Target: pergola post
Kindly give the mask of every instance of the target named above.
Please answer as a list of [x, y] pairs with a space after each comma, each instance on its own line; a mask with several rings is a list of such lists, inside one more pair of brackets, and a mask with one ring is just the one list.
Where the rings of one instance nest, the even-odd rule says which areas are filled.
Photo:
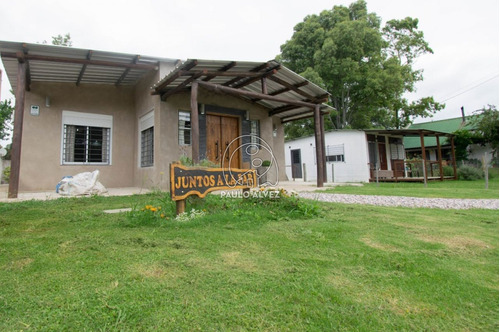
[[440, 180], [443, 181], [444, 179], [443, 171], [442, 158], [442, 153], [440, 141], [440, 136], [438, 135], [436, 135], [436, 140], [438, 151], [438, 157], [440, 176]]
[[24, 109], [25, 97], [26, 77], [27, 63], [19, 58], [17, 77], [17, 85], [15, 98], [16, 102], [15, 104], [14, 123], [11, 158], [11, 170], [9, 182], [8, 198], [18, 198], [19, 179], [20, 171], [21, 147], [23, 125]]
[[451, 143], [452, 161], [454, 173], [454, 179], [456, 180], [458, 179], [457, 168], [456, 162], [455, 149], [454, 140], [454, 136], [451, 136]]
[[323, 140], [322, 136], [321, 127], [320, 122], [321, 124], [320, 116], [321, 118], [320, 109], [320, 105], [315, 105], [314, 112], [315, 135], [316, 153], [317, 175], [317, 187], [319, 188], [323, 187], [324, 183], [324, 166], [323, 159], [324, 161], [323, 154]]
[[420, 132], [421, 150], [423, 162], [423, 167], [424, 183], [427, 184], [427, 163], [425, 149], [424, 136], [423, 132]]
[[199, 130], [198, 107], [198, 82], [193, 80], [191, 88], [191, 98], [190, 102], [191, 106], [191, 138], [192, 156], [192, 160], [194, 164], [198, 164], [200, 160], [199, 157]]

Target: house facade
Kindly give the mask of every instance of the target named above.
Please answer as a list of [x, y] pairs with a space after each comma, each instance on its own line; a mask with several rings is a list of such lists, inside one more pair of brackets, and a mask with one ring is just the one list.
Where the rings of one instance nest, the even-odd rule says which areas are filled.
[[285, 167], [283, 122], [322, 114], [328, 93], [274, 61], [262, 62], [242, 62], [207, 60], [182, 60], [33, 44], [0, 41], [0, 52], [7, 76], [16, 94], [16, 114], [23, 113], [14, 120], [13, 169], [18, 169], [17, 191], [52, 190], [62, 177], [95, 170], [100, 170], [100, 182], [107, 187], [136, 187], [169, 189], [169, 165], [184, 156], [198, 162], [205, 160], [224, 168], [257, 168], [259, 160], [273, 159], [275, 166], [267, 176], [279, 180], [286, 179]]

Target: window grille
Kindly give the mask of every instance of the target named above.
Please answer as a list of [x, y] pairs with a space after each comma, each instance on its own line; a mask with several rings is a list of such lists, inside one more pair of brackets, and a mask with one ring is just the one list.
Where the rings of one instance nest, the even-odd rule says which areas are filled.
[[151, 127], [142, 131], [141, 132], [141, 167], [148, 167], [154, 165], [154, 127]]
[[259, 120], [252, 120], [251, 119], [250, 124], [251, 145], [253, 148], [254, 146], [258, 148], [260, 147], [260, 141], [259, 143], [260, 133], [260, 124]]
[[63, 163], [91, 164], [95, 163], [100, 164], [109, 164], [110, 156], [110, 128], [106, 128], [87, 126], [68, 125], [64, 124], [63, 153]]

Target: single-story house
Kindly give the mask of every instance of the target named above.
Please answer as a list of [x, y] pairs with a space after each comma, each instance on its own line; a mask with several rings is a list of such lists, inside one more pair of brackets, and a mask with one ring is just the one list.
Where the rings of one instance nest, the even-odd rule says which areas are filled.
[[[371, 129], [369, 130], [337, 130], [326, 132], [324, 136], [325, 142], [325, 160], [326, 164], [324, 178], [329, 182], [343, 183], [348, 182], [391, 181], [421, 181], [433, 178], [443, 180], [445, 177], [438, 163], [433, 164], [430, 160], [416, 161], [407, 159], [405, 153], [404, 138], [409, 137], [416, 137], [420, 141], [427, 138], [435, 140], [439, 138], [454, 136], [442, 132], [419, 129], [412, 130], [406, 129], [395, 130]], [[285, 141], [285, 161], [287, 177], [291, 179], [302, 179], [306, 181], [316, 181], [317, 177], [316, 162], [316, 144], [313, 136]], [[422, 161], [427, 166], [424, 174]]]
[[[438, 131], [450, 134], [458, 130], [465, 129], [465, 130], [474, 131], [475, 129], [473, 125], [468, 121], [473, 117], [469, 116], [460, 117], [415, 124], [410, 125], [407, 129], [425, 129]], [[478, 144], [471, 144], [468, 148], [468, 158], [480, 161], [486, 156], [486, 162], [490, 163], [492, 159], [491, 146], [487, 145], [485, 146]], [[421, 155], [420, 142], [418, 138], [412, 137], [406, 137], [404, 140], [405, 149], [409, 158]], [[428, 160], [436, 161], [438, 158], [437, 143], [435, 139], [425, 138], [424, 142], [426, 149], [426, 156]], [[441, 137], [440, 141], [443, 157], [443, 159], [451, 163], [452, 158], [451, 145], [451, 141], [445, 137]]]
[[[0, 41], [0, 55], [9, 81], [15, 93], [16, 103], [12, 151], [12, 166], [9, 197], [16, 197], [18, 191], [53, 190], [62, 177], [99, 169], [101, 183], [108, 187], [153, 187], [167, 190], [169, 186], [169, 164], [185, 156], [196, 162], [206, 159], [221, 167], [257, 168], [262, 160], [272, 159], [275, 166], [266, 176], [281, 180], [286, 179], [283, 149], [284, 139], [283, 123], [309, 117], [315, 117], [318, 138], [321, 137], [322, 114], [328, 106], [323, 104], [329, 97], [327, 92], [275, 61], [259, 62], [204, 60], [185, 60], [37, 44]], [[260, 148], [259, 142], [265, 142], [266, 148]], [[254, 148], [244, 148], [253, 142]], [[318, 155], [323, 150], [318, 146]]]

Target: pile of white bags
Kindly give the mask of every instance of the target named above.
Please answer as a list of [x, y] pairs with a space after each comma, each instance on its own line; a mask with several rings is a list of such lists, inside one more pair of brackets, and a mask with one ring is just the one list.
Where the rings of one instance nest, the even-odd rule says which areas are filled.
[[92, 172], [86, 172], [80, 173], [74, 176], [66, 176], [57, 184], [56, 188], [56, 192], [61, 195], [68, 196], [96, 195], [107, 193], [107, 189], [98, 181], [99, 177], [99, 172], [100, 171], [96, 170]]

